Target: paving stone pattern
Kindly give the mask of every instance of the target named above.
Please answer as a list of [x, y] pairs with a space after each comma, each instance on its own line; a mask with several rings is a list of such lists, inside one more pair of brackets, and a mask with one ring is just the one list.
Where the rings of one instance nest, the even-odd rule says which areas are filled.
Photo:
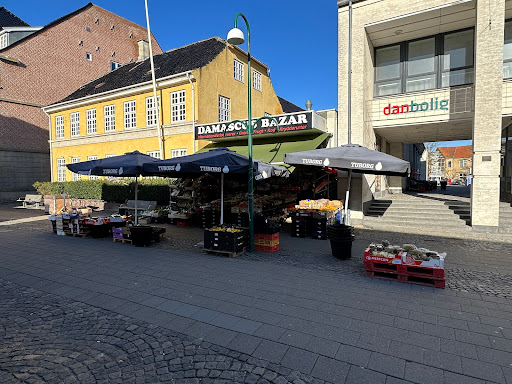
[[[175, 382], [190, 383], [216, 382], [275, 383], [327, 382], [334, 383], [512, 383], [512, 304], [510, 298], [486, 293], [424, 287], [366, 278], [358, 272], [357, 259], [368, 238], [358, 239], [354, 245], [354, 259], [346, 263], [330, 258], [338, 267], [321, 266], [329, 242], [283, 237], [284, 257], [273, 254], [251, 255], [232, 259], [179, 250], [180, 237], [172, 234], [167, 243], [139, 248], [105, 239], [85, 239], [52, 235], [47, 224], [45, 231], [11, 229], [0, 233], [2, 248], [0, 255], [0, 362], [1, 382], [53, 382], [41, 376], [49, 370], [66, 378], [62, 382], [98, 381], [93, 372], [112, 382], [172, 381], [170, 374], [176, 374]], [[510, 269], [507, 258], [499, 255], [508, 245], [498, 245], [488, 262], [478, 264], [478, 251], [446, 240], [454, 266], [465, 265], [469, 270], [506, 275]], [[195, 368], [196, 361], [188, 356], [214, 356], [221, 365]], [[300, 248], [308, 264], [274, 261], [272, 257], [292, 260]], [[172, 363], [160, 361], [161, 349], [177, 355]], [[207, 376], [197, 377], [202, 369], [210, 369]], [[378, 236], [387, 234], [366, 232], [368, 237]], [[183, 228], [182, 235], [194, 231]]]

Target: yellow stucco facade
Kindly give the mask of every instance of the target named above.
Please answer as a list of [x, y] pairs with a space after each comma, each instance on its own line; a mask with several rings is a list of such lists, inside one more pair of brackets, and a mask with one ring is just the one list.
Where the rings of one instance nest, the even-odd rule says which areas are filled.
[[[137, 150], [143, 153], [159, 152], [160, 144], [157, 125], [152, 124], [148, 125], [148, 116], [154, 113], [153, 109], [147, 107], [147, 98], [153, 96], [152, 83], [147, 82], [51, 105], [43, 109], [50, 118], [50, 137], [52, 181], [72, 181], [72, 173], [67, 170], [58, 172], [58, 165], [71, 163], [74, 157], [86, 162], [91, 155], [100, 159], [110, 155], [118, 155]], [[252, 82], [252, 74], [248, 75], [247, 55], [241, 50], [228, 44], [216, 58], [201, 68], [163, 78], [157, 80], [157, 94], [160, 100], [161, 121], [163, 136], [163, 145], [165, 158], [173, 158], [173, 150], [182, 155], [184, 149], [188, 155], [207, 145], [208, 141], [194, 141], [194, 125], [212, 123], [219, 121], [219, 95], [230, 99], [230, 120], [247, 118], [247, 105], [248, 81]], [[251, 62], [252, 70], [261, 74], [261, 91], [252, 87], [252, 117], [262, 116], [266, 113], [274, 115], [284, 113], [276, 95], [265, 66], [253, 58]], [[172, 118], [171, 93], [185, 91], [184, 99], [185, 110], [177, 121]], [[243, 82], [234, 78], [234, 60], [243, 63], [244, 71]], [[114, 110], [115, 124], [110, 126], [105, 116], [105, 107]], [[79, 117], [79, 135], [76, 126], [72, 137], [72, 114], [77, 112]], [[135, 103], [135, 124], [130, 113], [125, 113], [126, 103]], [[88, 110], [95, 110], [95, 119], [89, 114], [89, 129], [88, 125]], [[95, 120], [95, 130], [92, 128]]]

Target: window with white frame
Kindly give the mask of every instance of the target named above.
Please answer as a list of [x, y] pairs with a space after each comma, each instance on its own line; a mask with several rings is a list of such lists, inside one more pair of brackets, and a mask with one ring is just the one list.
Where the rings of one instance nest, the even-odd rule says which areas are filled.
[[160, 153], [159, 149], [158, 151], [148, 151], [147, 154], [148, 155], [152, 157], [157, 159], [161, 159]]
[[111, 61], [110, 70], [112, 71], [120, 67], [121, 65], [122, 64], [117, 62]]
[[[97, 160], [98, 158], [98, 156], [94, 155], [90, 156], [88, 156], [88, 161]], [[89, 175], [89, 180], [97, 180], [98, 178], [98, 176], [94, 175]]]
[[86, 116], [87, 134], [97, 133], [96, 116], [96, 109], [94, 108], [95, 109], [90, 109], [86, 111]]
[[8, 33], [3, 33], [5, 34], [0, 35], [0, 49], [7, 47], [8, 43]]
[[58, 158], [57, 161], [57, 181], [62, 182], [66, 180], [66, 172], [65, 159], [63, 158]]
[[219, 95], [219, 122], [225, 121], [229, 121], [230, 119], [230, 99], [226, 97]]
[[[77, 181], [81, 179], [81, 175], [77, 173], [73, 173], [72, 175], [72, 179], [73, 181]], [[72, 157], [72, 164], [79, 163], [80, 161], [80, 157]]]
[[447, 168], [452, 168], [452, 161], [450, 160], [448, 161], [447, 162]]
[[459, 161], [459, 167], [462, 168], [466, 168], [468, 164], [468, 160], [467, 159], [463, 159]]
[[235, 80], [242, 82], [244, 82], [244, 64], [241, 62], [235, 59], [234, 62], [234, 76]]
[[62, 115], [58, 116], [57, 115], [55, 119], [56, 133], [56, 138], [63, 138], [64, 136], [64, 119]]
[[186, 94], [184, 89], [179, 91], [173, 92], [171, 94], [171, 121], [175, 122], [186, 121]]
[[253, 71], [253, 88], [256, 90], [261, 91], [261, 81], [262, 77], [261, 73], [257, 72], [258, 71]]
[[186, 156], [187, 154], [187, 149], [172, 149], [171, 152], [171, 157], [173, 158], [177, 157]]
[[130, 101], [124, 102], [124, 125], [125, 129], [137, 128], [136, 127], [136, 102], [137, 101], [134, 100]]
[[115, 106], [113, 105], [106, 105], [108, 106], [104, 106], [104, 116], [105, 132], [108, 132], [115, 131]]
[[72, 136], [78, 136], [80, 135], [79, 118], [79, 112], [75, 112], [70, 114], [71, 135]]
[[[146, 98], [146, 126], [148, 127], [157, 125], [157, 119], [156, 110], [154, 102], [154, 97], [152, 96]], [[159, 104], [160, 100], [159, 96], [158, 98], [157, 96], [157, 103]]]

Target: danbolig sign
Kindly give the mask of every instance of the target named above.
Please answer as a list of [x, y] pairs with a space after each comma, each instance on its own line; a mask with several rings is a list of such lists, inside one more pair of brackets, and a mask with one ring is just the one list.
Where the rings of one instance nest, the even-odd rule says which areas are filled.
[[[308, 111], [274, 116], [270, 116], [274, 119], [261, 119], [254, 125], [257, 119], [253, 119], [253, 135], [259, 135], [273, 133], [277, 132], [277, 125], [275, 119], [279, 125], [279, 132], [294, 132], [308, 130], [312, 130], [312, 112]], [[195, 139], [199, 140], [203, 139], [207, 140], [232, 137], [247, 136], [247, 131], [246, 127], [248, 120], [241, 120], [246, 124], [244, 125], [240, 121], [220, 122], [195, 126]]]
[[437, 98], [431, 98], [429, 102], [415, 103], [417, 102], [412, 101], [408, 104], [394, 105], [389, 104], [385, 107], [383, 111], [384, 115], [394, 115], [398, 114], [420, 112], [441, 110], [445, 111], [449, 111], [449, 99], [440, 100], [436, 97]]

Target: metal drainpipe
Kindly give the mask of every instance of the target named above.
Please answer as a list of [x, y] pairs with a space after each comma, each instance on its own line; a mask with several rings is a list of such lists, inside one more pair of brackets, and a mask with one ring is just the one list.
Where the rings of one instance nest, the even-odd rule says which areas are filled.
[[50, 162], [51, 180], [49, 181], [53, 182], [54, 180], [53, 175], [54, 177], [53, 164], [53, 160], [52, 141], [52, 133], [51, 118], [49, 114], [43, 109], [43, 111], [46, 115], [48, 117], [49, 123], [49, 142], [50, 158]]
[[190, 72], [187, 72], [187, 78], [192, 88], [192, 129], [193, 127], [192, 134], [192, 143], [193, 153], [197, 152], [196, 151], [195, 144], [195, 94], [195, 88], [193, 83], [191, 79], [190, 78]]

